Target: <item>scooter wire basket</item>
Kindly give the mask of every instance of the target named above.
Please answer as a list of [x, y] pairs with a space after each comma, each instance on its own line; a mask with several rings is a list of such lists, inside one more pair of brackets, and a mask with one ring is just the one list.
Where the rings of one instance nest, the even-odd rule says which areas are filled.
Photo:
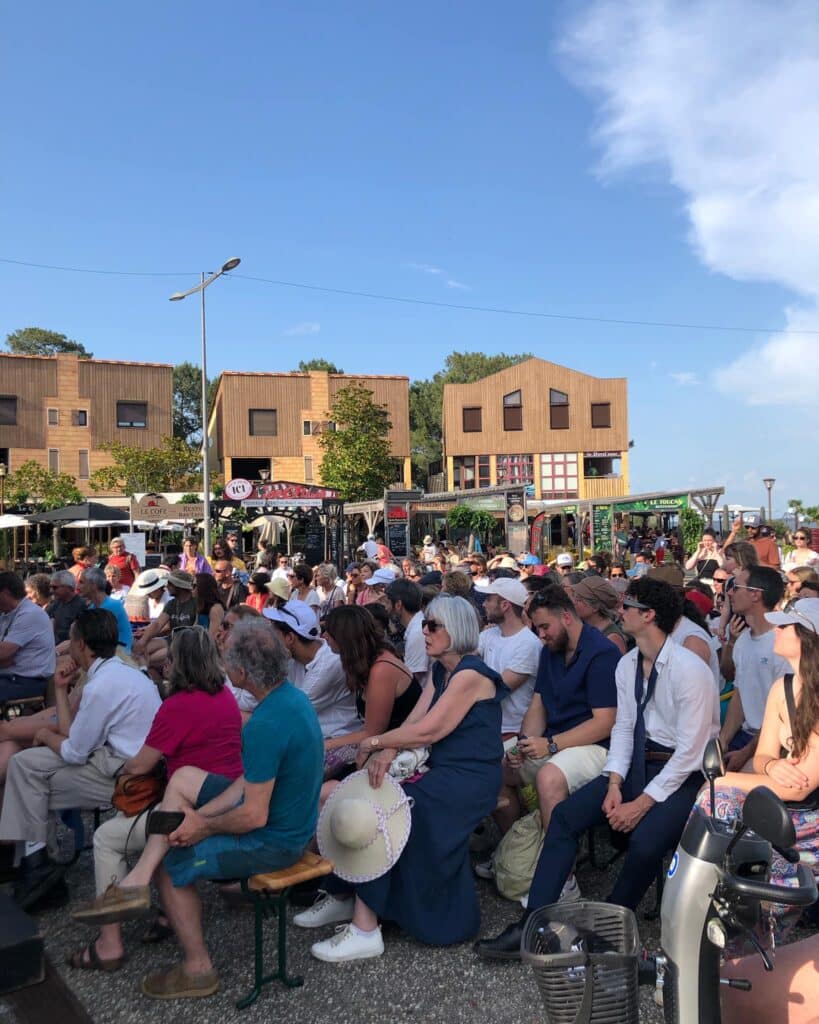
[[544, 1006], [546, 1024], [639, 1024], [638, 979], [639, 934], [635, 915], [628, 908], [592, 901], [580, 901], [575, 903], [551, 905], [534, 911], [527, 920], [521, 942], [522, 960], [532, 966]]

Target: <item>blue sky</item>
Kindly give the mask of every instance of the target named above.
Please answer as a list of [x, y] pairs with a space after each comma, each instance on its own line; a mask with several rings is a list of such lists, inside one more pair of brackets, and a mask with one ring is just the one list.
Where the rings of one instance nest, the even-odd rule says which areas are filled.
[[[63, 273], [0, 262], [0, 333], [35, 324], [78, 338], [100, 357], [167, 361], [198, 360], [198, 305], [166, 301], [233, 254], [243, 258], [240, 270], [208, 291], [209, 369], [289, 370], [303, 358], [325, 356], [349, 371], [430, 376], [450, 351], [528, 352], [595, 374], [630, 377], [633, 491], [724, 483], [731, 501], [763, 504], [762, 476], [775, 476], [774, 505], [780, 510], [789, 496], [817, 502], [815, 478], [804, 483], [804, 438], [816, 430], [819, 334], [775, 335], [782, 328], [819, 331], [815, 289], [819, 280], [815, 111], [819, 41], [808, 3], [784, 3], [776, 9], [744, 0], [717, 5], [639, 0], [608, 3], [305, 3], [297, 4], [185, 2], [136, 8], [92, 1], [69, 7], [49, 1], [7, 9], [3, 66], [5, 152], [0, 257], [34, 263], [164, 275], [142, 277]], [[386, 302], [252, 281], [252, 277], [467, 305], [616, 319], [746, 326], [757, 332], [644, 327], [507, 315]]]

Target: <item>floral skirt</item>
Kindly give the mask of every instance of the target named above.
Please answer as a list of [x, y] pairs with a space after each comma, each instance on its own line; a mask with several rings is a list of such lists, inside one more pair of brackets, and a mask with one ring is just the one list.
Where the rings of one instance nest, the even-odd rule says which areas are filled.
[[[819, 809], [795, 810], [790, 811], [796, 834], [795, 848], [799, 851], [801, 863], [809, 865], [815, 876], [819, 877]], [[742, 810], [747, 793], [740, 789], [726, 785], [722, 785], [717, 781], [715, 793], [715, 815], [720, 820], [732, 823], [742, 819]], [[776, 941], [782, 940], [799, 920], [802, 909], [773, 904], [768, 906], [774, 917]], [[796, 865], [790, 864], [773, 850], [771, 864], [771, 883], [780, 886], [797, 887]], [[709, 790], [706, 785], [699, 794], [694, 804], [710, 817], [711, 809]]]

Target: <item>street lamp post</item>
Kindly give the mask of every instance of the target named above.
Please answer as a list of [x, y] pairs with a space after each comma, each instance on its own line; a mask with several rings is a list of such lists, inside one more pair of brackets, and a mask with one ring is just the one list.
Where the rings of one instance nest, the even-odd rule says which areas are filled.
[[177, 292], [170, 296], [170, 301], [179, 301], [197, 292], [201, 293], [201, 409], [202, 431], [202, 473], [203, 483], [204, 555], [210, 556], [211, 547], [210, 492], [208, 456], [208, 387], [206, 357], [206, 318], [205, 291], [207, 287], [225, 273], [235, 269], [241, 262], [240, 258], [234, 257], [225, 262], [219, 270], [207, 277], [203, 271], [200, 276], [200, 284], [184, 292]]
[[768, 502], [768, 522], [770, 523], [772, 519], [772, 489], [775, 483], [775, 478], [764, 478], [763, 483], [767, 490]]
[[5, 515], [5, 482], [7, 474], [7, 467], [4, 462], [0, 462], [0, 516]]

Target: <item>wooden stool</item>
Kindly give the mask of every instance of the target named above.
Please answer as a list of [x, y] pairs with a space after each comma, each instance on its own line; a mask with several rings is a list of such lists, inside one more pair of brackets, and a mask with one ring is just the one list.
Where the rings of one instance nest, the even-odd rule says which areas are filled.
[[44, 695], [24, 698], [13, 698], [0, 702], [0, 720], [9, 721], [13, 718], [35, 713], [41, 710], [45, 707], [45, 700]]
[[[287, 908], [290, 891], [297, 884], [330, 874], [334, 868], [333, 863], [315, 853], [306, 852], [296, 863], [283, 870], [253, 876], [241, 882], [242, 891], [251, 898], [254, 910], [254, 962], [255, 976], [254, 989], [236, 1004], [238, 1009], [243, 1009], [251, 1005], [259, 997], [263, 985], [279, 979], [286, 987], [300, 987], [304, 982], [303, 977], [287, 975]], [[276, 972], [264, 976], [263, 937], [263, 919], [276, 915], [278, 919], [278, 966]]]

